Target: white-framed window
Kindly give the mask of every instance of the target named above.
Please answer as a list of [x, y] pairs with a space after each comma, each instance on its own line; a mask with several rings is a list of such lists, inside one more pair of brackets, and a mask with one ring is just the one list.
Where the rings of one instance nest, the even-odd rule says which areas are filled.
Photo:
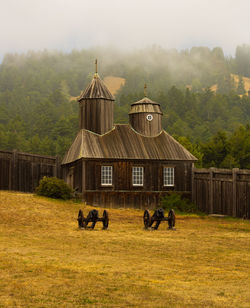
[[106, 186], [111, 186], [112, 184], [112, 173], [113, 169], [112, 166], [101, 166], [101, 185]]
[[143, 186], [143, 176], [144, 174], [143, 169], [144, 171], [143, 167], [132, 167], [132, 185], [135, 186]]
[[174, 167], [164, 167], [163, 170], [163, 185], [166, 186], [174, 186]]

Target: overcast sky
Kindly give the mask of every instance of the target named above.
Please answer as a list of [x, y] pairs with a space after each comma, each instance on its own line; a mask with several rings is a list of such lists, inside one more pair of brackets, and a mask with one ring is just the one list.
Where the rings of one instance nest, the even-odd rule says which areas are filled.
[[173, 48], [182, 49], [194, 46], [222, 47], [226, 55], [234, 55], [236, 45], [250, 44], [250, 0], [87, 0], [0, 0], [0, 60], [6, 52], [22, 52], [30, 50], [54, 49], [68, 51], [96, 46], [112, 46], [129, 49], [158, 45], [167, 48]]

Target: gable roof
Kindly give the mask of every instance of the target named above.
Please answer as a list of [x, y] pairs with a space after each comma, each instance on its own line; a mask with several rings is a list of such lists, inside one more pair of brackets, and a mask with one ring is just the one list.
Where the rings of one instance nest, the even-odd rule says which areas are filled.
[[94, 77], [91, 82], [87, 87], [84, 92], [80, 95], [79, 100], [80, 101], [83, 99], [99, 99], [114, 100], [114, 98], [106, 86], [97, 73], [95, 73]]
[[138, 133], [128, 124], [116, 124], [112, 130], [105, 134], [100, 135], [84, 129], [80, 130], [77, 135], [70, 148], [63, 158], [62, 164], [67, 164], [82, 158], [116, 159], [144, 159], [153, 160], [194, 161], [198, 160], [196, 158], [172, 137], [163, 130], [159, 135], [152, 137], [144, 136]]

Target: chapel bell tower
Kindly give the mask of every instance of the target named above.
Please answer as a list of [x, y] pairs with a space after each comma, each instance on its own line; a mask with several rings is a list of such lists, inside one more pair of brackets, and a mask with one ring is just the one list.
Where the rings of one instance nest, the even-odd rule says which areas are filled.
[[79, 129], [86, 129], [101, 135], [109, 131], [113, 128], [114, 99], [112, 95], [104, 83], [100, 78], [97, 72], [97, 59], [95, 62], [96, 67], [96, 71], [92, 80], [85, 90], [80, 96], [79, 100]]
[[131, 109], [129, 113], [129, 122], [132, 128], [139, 133], [145, 136], [151, 137], [159, 134], [162, 130], [162, 112], [160, 108], [160, 104], [153, 101], [148, 98], [146, 91], [147, 87], [145, 83], [144, 90], [144, 95], [145, 97], [141, 100], [137, 102], [131, 104]]

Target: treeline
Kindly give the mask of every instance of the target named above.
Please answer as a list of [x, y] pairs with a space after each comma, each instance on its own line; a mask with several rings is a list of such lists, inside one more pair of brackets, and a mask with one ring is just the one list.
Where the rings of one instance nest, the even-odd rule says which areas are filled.
[[199, 160], [196, 164], [197, 167], [202, 167], [207, 168], [211, 167], [224, 168], [233, 168], [250, 169], [250, 126], [249, 124], [245, 126], [241, 126], [235, 130], [232, 134], [228, 134], [224, 131], [218, 131], [215, 135], [211, 137], [209, 141], [205, 143], [200, 142], [198, 143], [191, 143], [187, 137], [180, 137], [176, 136], [176, 139], [199, 159]]
[[[244, 85], [241, 80], [238, 86], [234, 84], [230, 74], [235, 73], [250, 77], [249, 61], [250, 53], [250, 47], [245, 45], [237, 47], [235, 58], [226, 58], [221, 48], [210, 49], [205, 47], [197, 47], [182, 51], [172, 50], [167, 50], [157, 47], [126, 53], [111, 49], [93, 49], [78, 51], [74, 50], [70, 53], [50, 52], [31, 52], [24, 54], [9, 54], [5, 56], [0, 67], [0, 148], [8, 150], [16, 149], [22, 151], [52, 155], [58, 155], [62, 157], [70, 145], [78, 130], [78, 102], [71, 98], [78, 96], [92, 78], [94, 69], [94, 59], [98, 58], [101, 78], [110, 75], [126, 78], [126, 84], [116, 93], [115, 112], [115, 123], [128, 123], [128, 113], [131, 103], [142, 98], [144, 82], [148, 83], [148, 97], [160, 103], [163, 113], [163, 127], [171, 134], [190, 142], [199, 155], [203, 158], [201, 164], [207, 167], [210, 163], [216, 166], [233, 165], [243, 168], [250, 168], [246, 158], [242, 163], [236, 155], [231, 138], [238, 132], [249, 145], [249, 139], [250, 99], [247, 95], [240, 96], [237, 94], [244, 94]], [[218, 131], [224, 131], [227, 144], [226, 156], [220, 161], [211, 156], [206, 156], [209, 151], [205, 146], [211, 143], [212, 138], [216, 138]], [[218, 85], [217, 93], [213, 93], [209, 88], [213, 83]]]

